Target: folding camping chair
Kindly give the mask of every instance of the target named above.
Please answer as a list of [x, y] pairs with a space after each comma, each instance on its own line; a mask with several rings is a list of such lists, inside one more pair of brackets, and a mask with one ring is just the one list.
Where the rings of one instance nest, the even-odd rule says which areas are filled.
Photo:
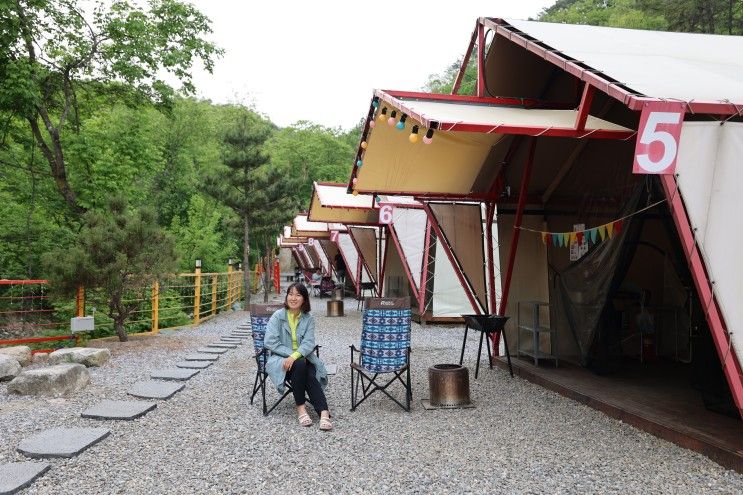
[[[270, 355], [270, 351], [264, 347], [264, 340], [268, 322], [272, 314], [279, 309], [283, 308], [283, 304], [251, 304], [251, 317], [252, 335], [254, 347], [256, 363], [256, 375], [250, 400], [251, 406], [256, 395], [261, 392], [263, 415], [266, 416], [272, 411], [288, 396], [294, 391], [287, 379], [284, 383], [286, 391], [269, 408], [266, 399], [266, 387], [269, 380], [265, 367], [267, 360]], [[319, 346], [315, 346], [314, 352], [319, 356]]]
[[[406, 298], [367, 298], [362, 318], [363, 324], [361, 339], [361, 350], [351, 344], [351, 410], [354, 411], [359, 405], [376, 391], [380, 391], [405, 410], [410, 412], [410, 403], [412, 399], [412, 391], [410, 373], [410, 342], [411, 318], [410, 301]], [[389, 393], [388, 388], [395, 382], [401, 383], [405, 391], [405, 405]], [[391, 374], [390, 378], [384, 383], [377, 382], [379, 375]], [[356, 351], [359, 355], [358, 360], [354, 360]]]

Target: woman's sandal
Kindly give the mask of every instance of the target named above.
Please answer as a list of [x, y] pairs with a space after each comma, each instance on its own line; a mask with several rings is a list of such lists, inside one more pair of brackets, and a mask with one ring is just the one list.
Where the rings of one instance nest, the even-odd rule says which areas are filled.
[[300, 425], [304, 427], [308, 427], [312, 426], [313, 422], [309, 415], [306, 412], [298, 416], [298, 421]]
[[319, 425], [319, 429], [323, 431], [329, 431], [333, 429], [333, 426], [331, 422], [328, 418], [321, 417], [320, 420]]

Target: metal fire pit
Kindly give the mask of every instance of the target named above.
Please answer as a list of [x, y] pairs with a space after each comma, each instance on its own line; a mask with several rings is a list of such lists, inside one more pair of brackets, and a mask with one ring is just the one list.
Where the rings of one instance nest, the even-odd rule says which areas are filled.
[[447, 409], [474, 407], [470, 399], [469, 376], [469, 372], [467, 368], [457, 364], [437, 364], [428, 369], [429, 386], [430, 396], [429, 401], [423, 400], [424, 408], [428, 409], [449, 408]]
[[327, 303], [327, 311], [326, 316], [333, 317], [344, 316], [344, 308], [342, 300], [328, 300]]

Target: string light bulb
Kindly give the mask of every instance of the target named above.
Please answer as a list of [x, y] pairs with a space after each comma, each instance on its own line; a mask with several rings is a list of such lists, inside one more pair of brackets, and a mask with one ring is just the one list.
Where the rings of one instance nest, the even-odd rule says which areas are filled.
[[395, 124], [397, 112], [394, 110], [393, 110], [387, 122], [389, 126], [394, 126]]
[[354, 196], [357, 196], [359, 194], [357, 190], [354, 189], [352, 192], [353, 197]]
[[369, 122], [369, 126], [370, 128], [374, 128], [376, 125], [376, 120], [375, 122], [374, 118], [371, 118]]
[[379, 105], [379, 101], [378, 97], [374, 97], [372, 101], [372, 107], [376, 109]]
[[418, 125], [414, 125], [408, 139], [412, 143], [414, 143], [418, 142], [419, 138], [418, 131], [419, 133], [419, 127]]
[[434, 129], [429, 128], [423, 138], [423, 143], [426, 144], [431, 144], [434, 133]]
[[366, 141], [362, 141], [360, 144], [360, 147], [365, 150], [366, 148], [367, 150], [367, 146], [368, 146]]
[[358, 178], [356, 177], [355, 176], [352, 180], [352, 184], [355, 186], [357, 184]]
[[358, 159], [356, 163], [356, 166], [360, 168], [361, 166], [362, 168], [363, 163], [361, 159]]
[[380, 114], [379, 113], [378, 119], [381, 121], [379, 122], [386, 120], [387, 116], [386, 117], [387, 111], [387, 107], [383, 107]]
[[403, 130], [405, 127], [405, 123], [407, 118], [407, 114], [403, 114], [400, 119], [398, 123], [396, 124], [396, 128], [399, 130]]

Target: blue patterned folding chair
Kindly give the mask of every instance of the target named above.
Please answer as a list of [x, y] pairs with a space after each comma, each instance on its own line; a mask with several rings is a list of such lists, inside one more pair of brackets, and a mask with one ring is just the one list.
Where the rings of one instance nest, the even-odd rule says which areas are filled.
[[[264, 346], [264, 341], [267, 325], [270, 318], [274, 312], [284, 307], [283, 303], [275, 303], [273, 304], [251, 304], [251, 329], [255, 354], [256, 366], [256, 375], [250, 401], [252, 406], [255, 397], [260, 391], [261, 395], [263, 415], [266, 416], [278, 406], [286, 397], [292, 393], [292, 389], [289, 382], [285, 381], [285, 392], [269, 408], [266, 399], [266, 385], [270, 383], [267, 373], [265, 369], [265, 365], [270, 353]], [[314, 352], [319, 355], [319, 346], [315, 346]]]
[[[353, 411], [373, 393], [380, 391], [409, 413], [412, 394], [410, 374], [410, 352], [411, 313], [409, 298], [367, 298], [362, 318], [363, 322], [360, 350], [351, 344], [351, 410]], [[404, 404], [390, 393], [387, 389], [395, 383], [400, 383], [404, 387], [405, 395]], [[379, 378], [382, 374], [386, 378]]]

